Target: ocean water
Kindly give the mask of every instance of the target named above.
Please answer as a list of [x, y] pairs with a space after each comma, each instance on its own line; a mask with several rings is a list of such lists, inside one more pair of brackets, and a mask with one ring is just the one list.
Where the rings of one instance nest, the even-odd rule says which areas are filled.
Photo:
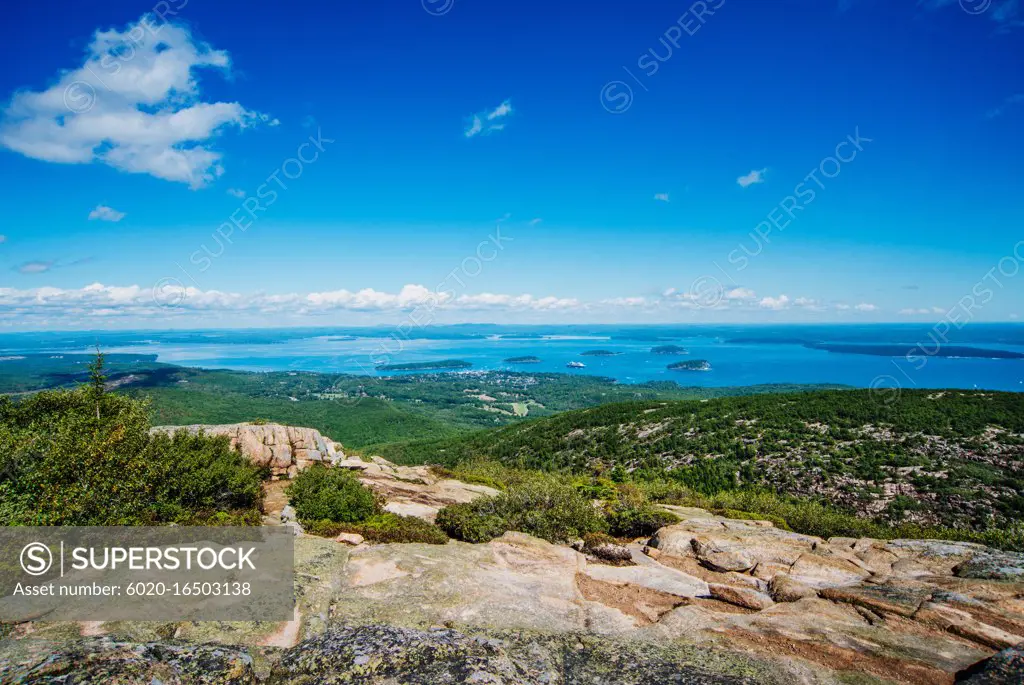
[[[257, 331], [140, 332], [76, 334], [7, 334], [0, 337], [0, 349], [4, 354], [31, 352], [87, 352], [98, 341], [105, 351], [155, 354], [160, 362], [196, 367], [259, 371], [297, 370], [368, 375], [390, 375], [413, 372], [378, 372], [377, 365], [459, 359], [473, 364], [472, 369], [583, 374], [610, 377], [624, 383], [674, 381], [682, 385], [729, 386], [775, 383], [835, 383], [860, 387], [901, 388], [971, 388], [1024, 391], [1024, 359], [948, 358], [921, 352], [938, 350], [928, 328], [891, 325], [870, 326], [624, 327], [448, 327], [419, 332], [426, 337], [407, 339], [391, 338], [389, 329], [356, 329]], [[1024, 325], [978, 325], [947, 344], [1024, 353]], [[826, 351], [804, 347], [799, 341], [901, 344], [914, 353], [889, 357]], [[699, 358], [711, 362], [711, 371], [673, 371], [666, 368], [671, 362]], [[651, 347], [666, 344], [684, 346], [690, 353], [684, 356], [652, 355]], [[541, 363], [508, 364], [505, 358], [530, 355], [540, 357]], [[582, 352], [601, 349], [618, 353], [614, 357], [581, 356]], [[566, 368], [571, 360], [585, 364], [583, 369]]]

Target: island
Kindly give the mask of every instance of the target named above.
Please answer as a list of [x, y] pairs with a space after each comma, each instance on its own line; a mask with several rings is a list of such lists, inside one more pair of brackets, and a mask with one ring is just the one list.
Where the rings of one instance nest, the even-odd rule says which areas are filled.
[[666, 369], [677, 371], [711, 371], [711, 364], [706, 360], [699, 359], [697, 360], [690, 360], [678, 362], [668, 365]]
[[440, 361], [387, 364], [379, 365], [374, 368], [378, 371], [413, 371], [467, 369], [472, 367], [472, 363], [461, 360], [440, 360]]
[[609, 350], [597, 349], [599, 350], [592, 350], [586, 351], [581, 353], [581, 356], [616, 356], [622, 354], [622, 352], [613, 351]]
[[909, 361], [912, 357], [921, 358], [930, 356], [948, 358], [1014, 359], [1024, 359], [1024, 353], [1009, 350], [980, 348], [967, 346], [949, 345], [936, 346], [930, 342], [925, 344], [883, 344], [829, 343], [805, 343], [804, 347], [835, 353], [896, 357], [906, 357]]
[[689, 354], [688, 350], [683, 347], [675, 345], [659, 345], [651, 348], [650, 352], [653, 354], [662, 355], [684, 355]]
[[530, 355], [526, 356], [521, 356], [506, 358], [503, 363], [515, 364], [526, 363], [540, 363], [542, 360], [538, 357]]

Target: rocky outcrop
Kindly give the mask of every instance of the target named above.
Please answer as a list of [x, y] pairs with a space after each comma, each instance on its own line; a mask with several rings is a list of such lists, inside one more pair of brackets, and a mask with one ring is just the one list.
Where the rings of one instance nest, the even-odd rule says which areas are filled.
[[173, 434], [181, 429], [193, 434], [201, 432], [208, 435], [229, 437], [232, 448], [238, 448], [244, 456], [257, 465], [270, 467], [273, 475], [292, 477], [299, 471], [316, 462], [333, 463], [344, 458], [341, 445], [327, 438], [315, 429], [271, 424], [240, 423], [219, 425], [162, 426], [152, 428], [150, 432]]
[[955, 682], [959, 685], [1018, 685], [1024, 681], [1024, 642], [1022, 644], [1002, 651], [991, 657], [973, 666], [958, 673]]
[[479, 497], [498, 494], [496, 489], [481, 485], [465, 483], [457, 480], [440, 476], [429, 466], [399, 466], [379, 457], [367, 459], [352, 458], [335, 461], [335, 466], [352, 470], [360, 481], [382, 496], [386, 500], [385, 509], [395, 514], [418, 517], [433, 522], [439, 509], [452, 504], [469, 502]]
[[72, 683], [117, 683], [123, 685], [151, 685], [157, 683], [167, 685], [256, 685], [257, 679], [252, 656], [244, 650], [214, 645], [198, 645], [180, 644], [169, 641], [138, 643], [115, 640], [108, 637], [96, 637], [61, 643], [45, 640], [22, 641], [16, 645], [8, 645], [0, 664], [0, 682], [33, 685], [66, 685]]
[[685, 659], [685, 653], [642, 643], [631, 644], [578, 636], [529, 635], [507, 633], [469, 635], [443, 627], [421, 630], [372, 625], [336, 627], [289, 650], [271, 672], [268, 685], [303, 683], [338, 685], [345, 683], [400, 683], [404, 685], [426, 685], [449, 684], [566, 685], [578, 683], [613, 683], [625, 685], [752, 685], [758, 681], [749, 676], [718, 673]]
[[[1019, 682], [1020, 652], [996, 653], [1024, 642], [1024, 557], [971, 544], [929, 540], [824, 539], [780, 530], [768, 522], [731, 520], [699, 509], [673, 508], [683, 520], [658, 532], [652, 539], [617, 546], [614, 566], [592, 554], [512, 532], [485, 544], [374, 544], [301, 536], [295, 538], [296, 617], [284, 623], [211, 623], [21, 624], [0, 642], [0, 682], [248, 683], [572, 683], [582, 685], [616, 683], [907, 683], [916, 685]], [[334, 468], [346, 468], [387, 499], [389, 510], [431, 518], [441, 506], [493, 493], [491, 489], [446, 478], [427, 467], [400, 467], [381, 459], [343, 459], [335, 448]], [[210, 665], [206, 682], [193, 674], [192, 662]], [[277, 525], [294, 514], [281, 508], [267, 522]], [[267, 485], [283, 490], [284, 481]]]

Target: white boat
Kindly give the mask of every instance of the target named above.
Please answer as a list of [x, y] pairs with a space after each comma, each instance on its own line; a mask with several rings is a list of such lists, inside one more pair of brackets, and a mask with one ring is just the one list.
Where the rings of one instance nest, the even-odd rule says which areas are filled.
[[572, 361], [567, 364], [568, 369], [569, 368], [585, 368], [585, 364], [576, 361]]

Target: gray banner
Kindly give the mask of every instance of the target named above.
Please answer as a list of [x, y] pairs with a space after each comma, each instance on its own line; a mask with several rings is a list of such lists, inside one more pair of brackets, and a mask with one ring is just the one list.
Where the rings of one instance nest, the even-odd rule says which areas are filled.
[[53, 620], [155, 620], [280, 621], [293, 619], [294, 534], [290, 528], [272, 527], [0, 527], [0, 621]]

